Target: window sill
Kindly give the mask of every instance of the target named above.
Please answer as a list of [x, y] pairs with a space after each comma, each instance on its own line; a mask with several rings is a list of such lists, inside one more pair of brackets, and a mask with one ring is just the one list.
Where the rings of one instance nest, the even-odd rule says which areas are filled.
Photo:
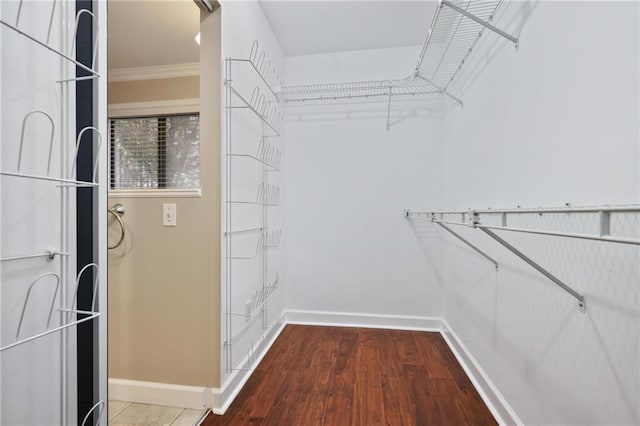
[[201, 188], [191, 188], [187, 189], [108, 189], [108, 196], [112, 197], [127, 198], [200, 198], [202, 195]]

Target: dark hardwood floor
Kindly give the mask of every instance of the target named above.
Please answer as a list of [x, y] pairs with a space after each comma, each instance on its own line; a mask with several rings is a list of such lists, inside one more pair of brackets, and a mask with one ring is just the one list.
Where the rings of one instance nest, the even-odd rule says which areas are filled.
[[244, 425], [311, 426], [316, 425], [338, 426], [355, 425], [496, 425], [495, 421], [456, 359], [439, 333], [391, 330], [287, 325], [281, 334], [224, 416], [208, 415], [203, 426]]

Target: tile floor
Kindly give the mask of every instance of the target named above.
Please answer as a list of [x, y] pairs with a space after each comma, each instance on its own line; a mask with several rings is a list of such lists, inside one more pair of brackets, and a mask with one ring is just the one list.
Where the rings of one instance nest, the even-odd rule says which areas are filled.
[[108, 406], [109, 416], [109, 426], [196, 426], [203, 416], [206, 410], [198, 410], [143, 404], [133, 403], [113, 400], [109, 402]]

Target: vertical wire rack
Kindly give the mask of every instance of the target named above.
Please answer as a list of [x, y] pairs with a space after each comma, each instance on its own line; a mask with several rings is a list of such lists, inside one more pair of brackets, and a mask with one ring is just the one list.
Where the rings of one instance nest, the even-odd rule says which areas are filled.
[[[279, 288], [279, 275], [270, 281], [269, 251], [279, 248], [282, 231], [270, 227], [271, 208], [279, 206], [281, 188], [269, 178], [280, 170], [282, 154], [274, 139], [279, 137], [284, 117], [280, 110], [281, 99], [276, 89], [280, 84], [278, 73], [257, 40], [253, 41], [247, 58], [226, 58], [224, 70], [225, 104], [225, 237], [225, 296], [224, 307], [225, 327], [225, 369], [227, 373], [250, 370], [257, 359], [257, 352], [268, 337], [281, 323], [281, 318], [269, 324], [267, 309], [270, 298]], [[238, 149], [240, 144], [233, 130], [234, 115], [244, 110], [260, 123], [261, 136], [253, 153]], [[242, 286], [253, 285], [239, 280], [233, 273], [235, 264], [253, 260], [260, 261], [260, 287], [253, 291], [244, 305], [244, 310], [238, 311], [236, 291]], [[255, 198], [238, 196], [239, 191], [232, 176], [238, 161], [251, 162], [259, 170], [261, 181], [255, 190]], [[248, 343], [245, 356], [235, 363], [236, 354], [244, 355], [244, 351], [234, 350], [234, 341], [251, 327], [258, 318], [262, 318], [262, 335]], [[235, 229], [236, 210], [242, 206], [256, 206], [255, 215], [260, 221], [260, 227]], [[249, 244], [249, 250], [238, 252], [238, 238], [253, 238], [254, 244]], [[249, 92], [243, 92], [248, 81], [241, 81], [246, 76], [259, 83]], [[237, 326], [239, 319], [244, 319], [241, 326]]]
[[[73, 99], [70, 94], [71, 84], [79, 81], [96, 79], [100, 77], [95, 67], [98, 53], [99, 27], [95, 14], [86, 8], [75, 11], [70, 2], [59, 0], [38, 3], [27, 11], [25, 0], [20, 0], [14, 4], [16, 11], [14, 18], [4, 16], [0, 17], [0, 26], [26, 40], [35, 50], [55, 55], [60, 61], [60, 77], [54, 81], [60, 91], [60, 116], [58, 127], [50, 111], [35, 109], [24, 113], [17, 142], [3, 140], [4, 147], [17, 143], [17, 157], [2, 164], [12, 163], [13, 167], [0, 170], [0, 177], [10, 184], [17, 181], [34, 181], [52, 185], [48, 192], [57, 188], [61, 205], [58, 248], [46, 248], [29, 253], [17, 253], [0, 257], [0, 264], [31, 262], [38, 259], [46, 259], [45, 268], [51, 271], [32, 277], [24, 289], [19, 319], [8, 327], [15, 327], [15, 333], [9, 342], [0, 342], [0, 352], [10, 351], [55, 334], [60, 335], [60, 375], [61, 379], [60, 400], [60, 424], [69, 424], [72, 417], [69, 413], [69, 392], [68, 374], [69, 354], [66, 345], [70, 343], [67, 331], [79, 324], [91, 321], [102, 315], [96, 307], [99, 278], [99, 265], [93, 262], [85, 265], [75, 274], [75, 281], [71, 276], [71, 257], [74, 253], [69, 234], [73, 218], [71, 205], [75, 199], [70, 191], [80, 188], [96, 189], [100, 187], [97, 176], [98, 166], [103, 138], [101, 132], [96, 127], [88, 126], [80, 130], [74, 139], [69, 136], [76, 131], [70, 122]], [[90, 64], [84, 63], [74, 57], [79, 25], [84, 18], [90, 20], [93, 42]], [[95, 156], [91, 180], [79, 180], [76, 176], [80, 147], [87, 144], [91, 145]], [[91, 308], [87, 310], [78, 308], [78, 294], [83, 277], [93, 271]], [[87, 411], [82, 422], [84, 426], [90, 418], [104, 424], [105, 401], [100, 400]], [[35, 10], [41, 16], [48, 16], [45, 36], [34, 35], [28, 27], [33, 28], [31, 14]], [[41, 300], [50, 296], [50, 302], [46, 304], [44, 315], [46, 322], [34, 325], [34, 318], [28, 319], [42, 308]], [[51, 172], [56, 134], [61, 142], [57, 149], [60, 154], [59, 173]], [[25, 165], [33, 151], [45, 153], [46, 163]], [[50, 136], [45, 140], [32, 140], [27, 136], [32, 129], [43, 129]], [[59, 30], [59, 41], [53, 42], [55, 30]], [[25, 322], [31, 322], [31, 330], [25, 330]], [[25, 263], [25, 276], [29, 274], [29, 264]], [[66, 15], [75, 15], [69, 24]], [[24, 148], [32, 143], [31, 151]]]

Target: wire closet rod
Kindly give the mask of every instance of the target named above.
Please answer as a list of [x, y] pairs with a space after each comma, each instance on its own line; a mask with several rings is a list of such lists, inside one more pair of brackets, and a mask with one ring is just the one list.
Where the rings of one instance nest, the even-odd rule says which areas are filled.
[[[640, 239], [615, 236], [611, 235], [611, 214], [617, 214], [640, 213], [640, 205], [610, 205], [573, 207], [568, 204], [564, 207], [501, 209], [488, 209], [461, 211], [457, 210], [425, 211], [419, 211], [405, 210], [404, 214], [407, 219], [427, 219], [443, 228], [491, 262], [497, 267], [497, 263], [487, 254], [460, 235], [451, 230], [447, 225], [455, 225], [478, 229], [506, 248], [572, 296], [578, 300], [579, 310], [584, 313], [586, 309], [586, 303], [583, 296], [494, 232], [496, 230], [572, 238], [632, 245], [640, 245]], [[514, 227], [508, 226], [508, 215], [529, 215], [562, 214], [598, 214], [599, 234], [593, 234], [555, 231], [541, 229]], [[501, 225], [485, 225], [480, 221], [483, 215], [501, 215]], [[459, 221], [454, 221], [455, 217], [459, 218]]]
[[609, 205], [609, 204], [598, 206], [573, 206], [568, 203], [564, 206], [555, 207], [521, 208], [523, 207], [510, 208], [487, 208], [483, 209], [451, 210], [423, 211], [406, 210], [413, 215], [425, 215], [430, 216], [433, 214], [469, 214], [474, 212], [480, 214], [534, 214], [557, 213], [596, 213], [600, 212], [621, 213], [627, 212], [631, 213], [640, 212], [640, 205]]

